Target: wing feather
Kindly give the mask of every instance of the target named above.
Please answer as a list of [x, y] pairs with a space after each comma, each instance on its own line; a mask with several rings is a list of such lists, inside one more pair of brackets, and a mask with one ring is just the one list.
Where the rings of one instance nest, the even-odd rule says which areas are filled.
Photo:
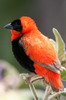
[[53, 64], [45, 64], [35, 63], [37, 64], [50, 70], [57, 73], [60, 73], [61, 66], [60, 61], [57, 61]]

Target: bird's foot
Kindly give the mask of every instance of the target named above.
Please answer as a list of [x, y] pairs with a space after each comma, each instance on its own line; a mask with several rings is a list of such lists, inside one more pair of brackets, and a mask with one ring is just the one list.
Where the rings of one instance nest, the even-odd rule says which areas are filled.
[[45, 79], [40, 76], [33, 74], [24, 73], [19, 75], [26, 83], [27, 84], [32, 83], [40, 79], [44, 80]]

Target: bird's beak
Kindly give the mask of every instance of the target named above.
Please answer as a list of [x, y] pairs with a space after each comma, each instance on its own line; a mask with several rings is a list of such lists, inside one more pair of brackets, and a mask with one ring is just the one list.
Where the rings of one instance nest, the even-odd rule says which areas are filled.
[[10, 23], [6, 25], [5, 24], [4, 28], [11, 29], [13, 29], [13, 25], [12, 27], [11, 23]]

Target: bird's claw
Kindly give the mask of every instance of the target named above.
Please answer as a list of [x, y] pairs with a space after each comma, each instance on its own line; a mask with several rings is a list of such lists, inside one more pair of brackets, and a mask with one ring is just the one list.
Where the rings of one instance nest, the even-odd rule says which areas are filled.
[[26, 84], [30, 84], [31, 82], [32, 77], [34, 77], [36, 75], [34, 74], [23, 73], [23, 74], [18, 75], [24, 80]]

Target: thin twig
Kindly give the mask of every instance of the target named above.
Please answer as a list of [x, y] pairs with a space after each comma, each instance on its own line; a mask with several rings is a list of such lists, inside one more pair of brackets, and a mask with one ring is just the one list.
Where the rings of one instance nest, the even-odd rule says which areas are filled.
[[29, 86], [33, 94], [35, 100], [38, 100], [38, 97], [36, 93], [36, 90], [33, 84], [31, 83], [30, 82]]
[[64, 91], [60, 91], [55, 93], [54, 94], [49, 96], [48, 99], [49, 100], [50, 100], [58, 96], [59, 94], [64, 93]]
[[[20, 74], [20, 78], [21, 76], [26, 83], [27, 85], [28, 83], [29, 87], [33, 94], [34, 100], [38, 100], [37, 93], [36, 95], [36, 90], [33, 84], [31, 83], [34, 81], [31, 81], [31, 76], [33, 75], [25, 74]], [[36, 79], [35, 80], [36, 82]]]
[[[27, 74], [23, 73], [25, 74], [20, 74], [20, 78], [21, 76], [22, 78], [29, 86], [33, 94], [34, 98], [34, 100], [38, 100], [38, 99], [35, 87], [34, 86], [32, 83], [38, 80], [43, 79], [42, 77], [38, 76], [39, 77], [35, 77], [32, 75]], [[44, 94], [43, 100], [50, 100], [54, 98], [58, 95], [64, 92], [66, 92], [66, 90], [55, 93], [52, 94], [54, 95], [50, 95], [51, 91], [52, 90], [50, 86], [47, 86], [45, 91]]]
[[43, 100], [47, 100], [48, 96], [49, 95], [51, 91], [51, 87], [49, 85], [46, 87], [46, 91], [45, 89]]

